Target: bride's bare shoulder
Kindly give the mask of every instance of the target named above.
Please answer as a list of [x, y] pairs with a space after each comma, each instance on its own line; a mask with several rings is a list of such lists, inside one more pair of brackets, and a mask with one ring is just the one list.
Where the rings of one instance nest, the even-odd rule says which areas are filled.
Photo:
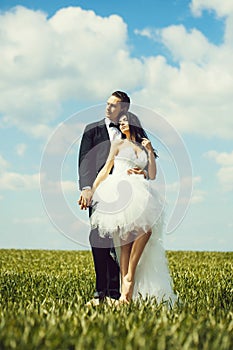
[[123, 139], [116, 139], [111, 142], [111, 147], [116, 148], [122, 145], [124, 141]]
[[112, 141], [111, 144], [111, 150], [112, 152], [117, 154], [122, 144], [123, 140], [121, 139], [116, 139]]

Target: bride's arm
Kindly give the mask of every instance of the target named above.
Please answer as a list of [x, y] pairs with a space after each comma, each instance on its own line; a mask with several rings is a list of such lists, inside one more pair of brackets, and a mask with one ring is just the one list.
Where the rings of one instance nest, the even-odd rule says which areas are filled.
[[154, 180], [156, 178], [157, 170], [155, 158], [154, 152], [152, 151], [148, 151], [148, 175], [149, 179]]
[[118, 152], [119, 140], [118, 142], [114, 141], [116, 142], [112, 142], [109, 154], [106, 162], [104, 166], [99, 173], [94, 182], [92, 188], [92, 192], [94, 193], [99, 184], [106, 179], [110, 172], [114, 164], [114, 159]]
[[156, 178], [157, 170], [156, 164], [154, 151], [150, 141], [148, 139], [144, 138], [143, 137], [142, 145], [146, 148], [148, 155], [148, 175], [149, 179], [153, 180]]

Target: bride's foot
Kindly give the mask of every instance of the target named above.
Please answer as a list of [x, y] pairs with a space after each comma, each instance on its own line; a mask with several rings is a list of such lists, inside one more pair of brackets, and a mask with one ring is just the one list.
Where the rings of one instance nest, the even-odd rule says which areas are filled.
[[129, 304], [129, 302], [126, 298], [126, 296], [122, 294], [120, 298], [119, 299], [119, 303], [122, 304]]
[[121, 301], [125, 302], [129, 302], [132, 298], [134, 285], [134, 281], [133, 280], [129, 280], [127, 275], [123, 277], [122, 284], [122, 295], [120, 299]]

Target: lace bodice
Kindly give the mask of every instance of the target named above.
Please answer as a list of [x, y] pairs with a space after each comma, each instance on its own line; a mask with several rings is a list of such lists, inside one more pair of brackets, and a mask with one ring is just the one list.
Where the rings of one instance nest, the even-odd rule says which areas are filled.
[[115, 156], [113, 174], [120, 173], [124, 173], [129, 169], [134, 167], [138, 167], [142, 169], [146, 166], [148, 161], [147, 154], [145, 150], [143, 150], [137, 155], [134, 150], [133, 147], [129, 146], [127, 147], [121, 148], [117, 156]]

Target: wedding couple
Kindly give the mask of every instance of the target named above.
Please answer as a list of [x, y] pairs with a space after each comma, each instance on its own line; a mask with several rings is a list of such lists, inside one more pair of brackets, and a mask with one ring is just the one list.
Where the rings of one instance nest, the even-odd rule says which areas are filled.
[[121, 303], [127, 303], [138, 298], [155, 297], [158, 303], [163, 301], [168, 302], [170, 306], [176, 301], [176, 297], [172, 289], [170, 276], [166, 257], [162, 242], [163, 216], [163, 202], [154, 186], [154, 180], [156, 176], [156, 160], [157, 156], [137, 116], [129, 112], [130, 100], [129, 96], [123, 91], [114, 91], [107, 101], [105, 119], [86, 126], [81, 142], [79, 156], [79, 182], [81, 193], [78, 203], [81, 209], [89, 209], [89, 213], [91, 226], [90, 239], [96, 276], [96, 290], [93, 298], [88, 304], [97, 305], [104, 301], [117, 301]]

